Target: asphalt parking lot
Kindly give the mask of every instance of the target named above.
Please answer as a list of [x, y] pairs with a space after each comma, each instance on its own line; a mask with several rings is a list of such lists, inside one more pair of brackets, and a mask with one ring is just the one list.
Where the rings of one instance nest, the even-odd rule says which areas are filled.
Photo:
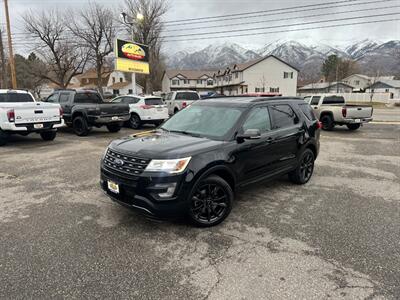
[[96, 130], [88, 137], [78, 138], [69, 129], [63, 129], [54, 142], [44, 142], [37, 136], [13, 138], [8, 146], [0, 148], [0, 299], [42, 298], [89, 298], [200, 299], [396, 299], [400, 299], [400, 125], [386, 125], [370, 124], [355, 132], [340, 129], [322, 134], [321, 149], [313, 179], [305, 186], [294, 186], [285, 178], [270, 182], [256, 184], [238, 193], [235, 206], [229, 218], [220, 226], [204, 229], [194, 228], [181, 221], [159, 221], [149, 220], [111, 202], [99, 189], [99, 161], [107, 144], [117, 136], [132, 134], [133, 130], [125, 129], [117, 134], [108, 133], [105, 129]]

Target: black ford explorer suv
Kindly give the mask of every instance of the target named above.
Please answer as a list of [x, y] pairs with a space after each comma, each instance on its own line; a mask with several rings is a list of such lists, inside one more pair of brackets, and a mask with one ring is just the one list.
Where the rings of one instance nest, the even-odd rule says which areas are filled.
[[221, 222], [230, 214], [236, 189], [251, 183], [285, 174], [296, 184], [306, 184], [313, 174], [314, 162], [318, 154], [319, 148], [320, 123], [315, 117], [310, 106], [301, 99], [278, 97], [271, 98], [235, 97], [226, 97], [195, 102], [172, 117], [156, 130], [113, 141], [106, 150], [101, 162], [101, 187], [112, 199], [122, 205], [141, 211], [146, 214], [160, 217], [186, 215], [198, 226], [212, 226]]
[[111, 132], [118, 132], [126, 121], [130, 118], [129, 108], [128, 104], [104, 102], [101, 96], [98, 92], [90, 90], [57, 90], [46, 99], [45, 102], [55, 103], [59, 103], [63, 109], [65, 122], [69, 127], [73, 127], [75, 133], [79, 136], [87, 136], [93, 126], [98, 128], [104, 126]]

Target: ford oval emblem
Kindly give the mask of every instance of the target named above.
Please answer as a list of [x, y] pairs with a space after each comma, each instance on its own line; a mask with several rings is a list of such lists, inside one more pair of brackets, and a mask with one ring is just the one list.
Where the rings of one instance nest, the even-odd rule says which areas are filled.
[[114, 161], [115, 164], [119, 166], [123, 166], [124, 165], [124, 161], [120, 159], [116, 158]]

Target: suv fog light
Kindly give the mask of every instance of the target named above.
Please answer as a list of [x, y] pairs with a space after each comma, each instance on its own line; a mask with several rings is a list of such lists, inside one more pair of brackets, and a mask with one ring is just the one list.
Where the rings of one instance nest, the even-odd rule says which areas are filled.
[[177, 183], [166, 183], [164, 184], [157, 184], [156, 183], [155, 188], [159, 189], [163, 189], [163, 192], [159, 193], [157, 193], [158, 197], [163, 198], [168, 198], [172, 197], [175, 191]]

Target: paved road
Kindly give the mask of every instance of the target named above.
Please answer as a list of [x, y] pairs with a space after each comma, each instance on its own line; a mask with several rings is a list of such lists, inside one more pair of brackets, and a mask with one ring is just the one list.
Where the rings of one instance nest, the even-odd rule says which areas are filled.
[[[181, 221], [169, 222], [150, 221], [113, 203], [98, 188], [99, 160], [106, 146], [115, 135], [98, 130], [88, 137], [78, 138], [67, 130], [60, 134], [54, 142], [45, 143], [36, 137], [17, 138], [9, 145], [0, 149], [0, 298], [64, 298], [211, 299], [364, 299], [400, 299], [400, 126], [370, 124], [355, 133], [340, 129], [323, 134], [321, 152], [313, 179], [306, 186], [294, 186], [285, 178], [271, 182], [258, 184], [239, 193], [232, 214], [224, 224], [210, 229], [193, 228]], [[126, 135], [132, 132], [125, 128], [119, 135]]]
[[400, 109], [399, 107], [395, 107], [393, 108], [375, 108], [373, 114], [374, 121], [381, 122], [399, 122], [400, 124]]

